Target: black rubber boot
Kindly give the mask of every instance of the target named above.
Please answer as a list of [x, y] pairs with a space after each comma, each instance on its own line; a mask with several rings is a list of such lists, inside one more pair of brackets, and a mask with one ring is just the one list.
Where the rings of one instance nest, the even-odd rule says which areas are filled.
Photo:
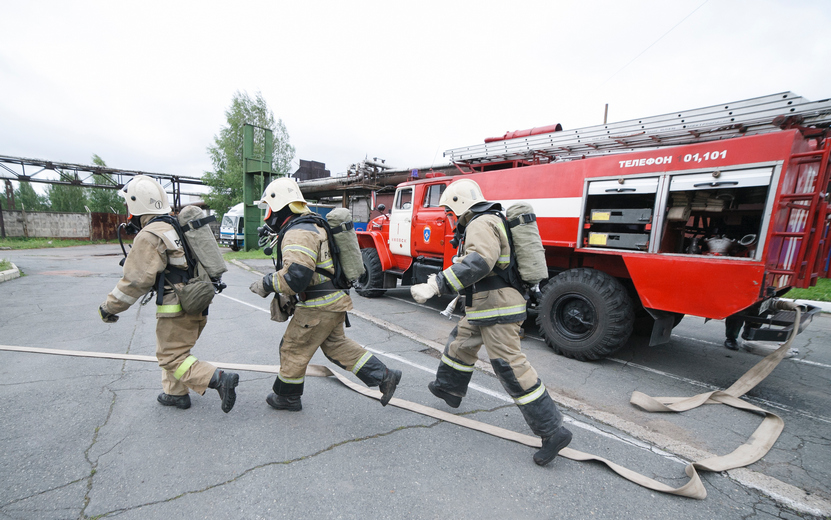
[[453, 408], [457, 408], [461, 405], [462, 397], [450, 394], [439, 388], [435, 381], [428, 383], [428, 388], [433, 395], [445, 401], [447, 405]]
[[385, 364], [372, 354], [355, 374], [361, 381], [369, 387], [373, 387], [380, 386], [386, 379], [389, 371]]
[[540, 466], [544, 466], [551, 462], [556, 457], [558, 453], [570, 443], [572, 439], [572, 433], [564, 427], [560, 427], [553, 436], [542, 438], [542, 447], [534, 454], [533, 459], [536, 464]]
[[188, 409], [191, 405], [190, 398], [188, 394], [182, 395], [172, 395], [164, 393], [158, 394], [157, 401], [164, 406], [174, 406], [180, 409]]
[[217, 369], [214, 373], [209, 383], [208, 387], [217, 390], [221, 399], [221, 408], [223, 412], [227, 413], [231, 411], [235, 403], [236, 397], [235, 387], [238, 386], [239, 378], [238, 374], [224, 371]]
[[735, 351], [740, 349], [737, 339], [744, 325], [744, 321], [742, 318], [735, 316], [729, 316], [724, 320], [725, 324], [725, 340], [724, 345], [727, 349]]
[[383, 379], [379, 386], [379, 388], [382, 394], [381, 402], [382, 406], [386, 406], [392, 397], [402, 376], [402, 372], [398, 370], [393, 370], [387, 369]]
[[736, 339], [726, 339], [724, 343], [725, 347], [730, 350], [737, 351], [739, 348], [738, 344]]
[[[428, 388], [432, 394], [439, 398], [444, 400], [448, 406], [455, 408], [459, 407], [472, 377], [473, 365], [467, 365], [463, 363], [458, 359], [450, 357], [445, 353], [442, 358], [437, 369], [435, 381], [428, 383]], [[470, 370], [458, 370], [449, 365], [452, 364], [459, 367], [470, 367]], [[456, 328], [451, 334], [451, 339], [455, 336]]]
[[266, 402], [273, 408], [279, 410], [294, 411], [298, 411], [302, 410], [301, 396], [282, 396], [271, 392], [266, 398]]

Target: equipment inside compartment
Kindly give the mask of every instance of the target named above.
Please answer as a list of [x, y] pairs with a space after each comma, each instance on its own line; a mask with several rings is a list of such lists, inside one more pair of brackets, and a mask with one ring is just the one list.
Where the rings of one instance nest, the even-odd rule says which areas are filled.
[[[683, 174], [590, 181], [583, 217], [582, 247], [620, 249], [675, 254], [754, 258], [762, 231], [763, 217], [768, 197], [771, 171], [767, 168]], [[656, 239], [658, 244], [650, 245]]]

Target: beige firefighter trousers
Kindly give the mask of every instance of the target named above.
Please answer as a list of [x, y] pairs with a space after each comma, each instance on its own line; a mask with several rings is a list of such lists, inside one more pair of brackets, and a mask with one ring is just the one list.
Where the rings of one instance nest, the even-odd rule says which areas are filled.
[[464, 317], [457, 326], [456, 336], [448, 343], [446, 353], [451, 357], [457, 359], [468, 365], [473, 365], [478, 358], [477, 354], [481, 346], [485, 346], [489, 359], [502, 359], [508, 362], [514, 374], [523, 390], [527, 390], [536, 385], [539, 379], [537, 373], [521, 350], [520, 339], [520, 330], [522, 322], [499, 324], [480, 326], [471, 323]]
[[367, 352], [362, 346], [345, 336], [344, 325], [346, 311], [334, 312], [303, 307], [297, 307], [285, 333], [280, 348], [280, 377], [287, 379], [303, 379], [309, 363], [319, 346], [327, 357], [347, 370], [352, 370], [354, 366]]
[[[207, 316], [193, 316], [185, 314], [177, 317], [163, 317], [157, 318], [156, 336], [157, 342], [156, 356], [159, 365], [162, 369], [162, 384], [164, 393], [171, 395], [186, 395], [189, 389], [201, 395], [205, 393], [216, 367], [209, 363], [197, 360], [191, 354], [191, 350], [207, 323]], [[185, 370], [179, 379], [175, 378], [177, 370], [184, 364]]]

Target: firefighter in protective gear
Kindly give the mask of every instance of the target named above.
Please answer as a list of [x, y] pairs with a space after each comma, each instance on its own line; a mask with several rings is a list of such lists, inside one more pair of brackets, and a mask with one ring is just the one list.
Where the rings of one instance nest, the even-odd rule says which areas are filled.
[[542, 438], [542, 447], [532, 458], [539, 465], [546, 465], [570, 442], [572, 435], [562, 424], [562, 415], [520, 347], [520, 327], [526, 316], [526, 302], [523, 295], [498, 274], [497, 270], [505, 270], [510, 266], [511, 246], [502, 219], [493, 213], [501, 209], [500, 204], [486, 201], [476, 181], [461, 178], [449, 184], [438, 202], [458, 218], [456, 235], [461, 237], [458, 261], [437, 275], [431, 275], [426, 283], [414, 285], [410, 290], [415, 300], [421, 303], [434, 296], [458, 293], [467, 293], [466, 315], [451, 333], [440, 361], [435, 380], [428, 384], [429, 391], [455, 409], [459, 407], [469, 385], [480, 346], [484, 344], [495, 372], [506, 391], [513, 398], [533, 432]]
[[351, 371], [369, 387], [378, 386], [382, 394], [381, 405], [386, 406], [394, 393], [401, 377], [401, 371], [389, 369], [377, 358], [345, 335], [344, 326], [347, 311], [352, 310], [352, 302], [348, 293], [335, 287], [331, 279], [335, 272], [334, 258], [331, 254], [326, 230], [310, 221], [304, 221], [303, 215], [311, 213], [295, 180], [283, 177], [272, 182], [267, 186], [259, 204], [262, 209], [267, 209], [264, 221], [273, 229], [278, 230], [281, 237], [278, 270], [251, 285], [250, 289], [264, 298], [271, 293], [279, 293], [288, 298], [296, 300], [294, 313], [280, 344], [280, 371], [266, 400], [269, 405], [278, 410], [298, 411], [302, 409], [301, 398], [303, 393], [306, 368], [319, 346], [328, 359], [340, 367]]
[[117, 314], [126, 310], [140, 298], [155, 288], [163, 294], [156, 310], [156, 356], [162, 371], [162, 392], [157, 399], [160, 404], [185, 409], [190, 407], [189, 389], [203, 396], [207, 388], [216, 389], [220, 395], [222, 411], [228, 413], [234, 405], [239, 378], [238, 374], [223, 371], [206, 362], [198, 360], [190, 351], [207, 323], [207, 309], [200, 315], [189, 315], [184, 312], [172, 284], [183, 284], [188, 278], [188, 266], [180, 236], [172, 225], [156, 218], [171, 213], [167, 195], [161, 185], [149, 176], [137, 175], [118, 193], [124, 197], [128, 208], [130, 223], [139, 230], [132, 247], [123, 264], [123, 276], [98, 310], [103, 322], [114, 323], [118, 318]]

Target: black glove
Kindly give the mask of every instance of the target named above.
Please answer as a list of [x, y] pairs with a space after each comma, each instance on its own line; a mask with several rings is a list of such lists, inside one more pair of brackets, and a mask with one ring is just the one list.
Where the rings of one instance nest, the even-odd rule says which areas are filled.
[[118, 321], [119, 317], [117, 315], [110, 313], [105, 310], [103, 305], [101, 305], [98, 310], [100, 316], [102, 320], [106, 323], [114, 323]]

